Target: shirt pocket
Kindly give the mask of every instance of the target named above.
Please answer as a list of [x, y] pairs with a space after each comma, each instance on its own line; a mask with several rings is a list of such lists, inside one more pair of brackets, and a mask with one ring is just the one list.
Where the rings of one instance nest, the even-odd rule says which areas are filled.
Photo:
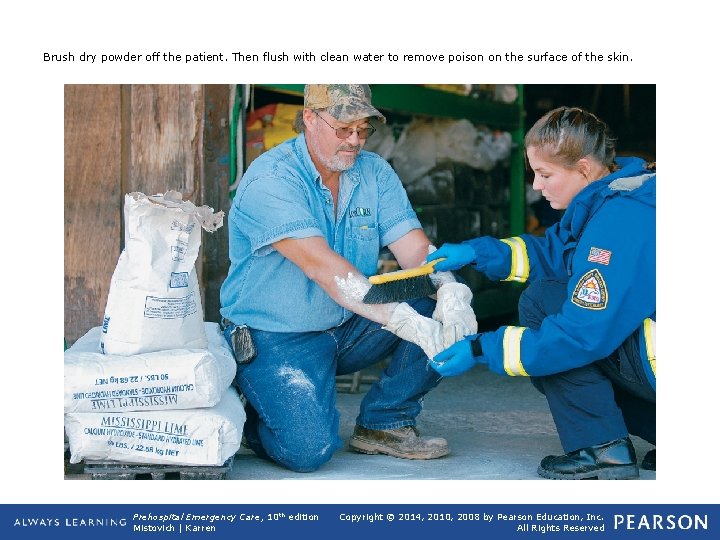
[[379, 233], [376, 224], [372, 223], [365, 223], [367, 224], [352, 225], [349, 232], [351, 261], [364, 275], [371, 275], [375, 274], [377, 270], [380, 247], [379, 242]]

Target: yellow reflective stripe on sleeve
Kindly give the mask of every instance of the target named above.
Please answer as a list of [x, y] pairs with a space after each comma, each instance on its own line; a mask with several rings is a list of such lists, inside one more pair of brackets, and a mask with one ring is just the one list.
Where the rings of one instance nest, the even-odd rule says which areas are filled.
[[513, 238], [501, 239], [500, 241], [508, 245], [511, 249], [511, 268], [509, 276], [501, 281], [515, 281], [523, 283], [528, 280], [530, 268], [526, 245], [524, 241], [521, 237], [511, 237]]
[[504, 369], [507, 374], [511, 376], [528, 376], [527, 372], [525, 371], [521, 361], [521, 342], [522, 334], [527, 328], [523, 327], [507, 326], [504, 334], [503, 341]]
[[646, 350], [647, 352], [647, 357], [654, 375], [656, 375], [656, 322], [649, 318], [644, 320], [643, 326]]

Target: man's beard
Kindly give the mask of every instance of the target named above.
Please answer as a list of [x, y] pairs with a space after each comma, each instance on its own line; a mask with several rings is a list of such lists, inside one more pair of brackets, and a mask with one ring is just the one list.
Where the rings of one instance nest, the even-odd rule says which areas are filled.
[[357, 153], [353, 156], [341, 156], [336, 153], [328, 158], [324, 157], [321, 152], [315, 139], [313, 139], [311, 143], [316, 155], [321, 162], [329, 171], [340, 172], [347, 170], [353, 166], [361, 147], [360, 145], [344, 145], [337, 149], [337, 151], [354, 151]]

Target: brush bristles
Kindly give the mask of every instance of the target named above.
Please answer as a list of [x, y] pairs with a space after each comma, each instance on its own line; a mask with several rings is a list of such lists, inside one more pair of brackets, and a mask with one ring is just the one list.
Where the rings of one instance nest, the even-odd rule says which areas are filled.
[[420, 276], [374, 285], [369, 289], [362, 301], [367, 304], [379, 304], [395, 302], [400, 302], [432, 295], [436, 293], [437, 289], [433, 284], [428, 275]]

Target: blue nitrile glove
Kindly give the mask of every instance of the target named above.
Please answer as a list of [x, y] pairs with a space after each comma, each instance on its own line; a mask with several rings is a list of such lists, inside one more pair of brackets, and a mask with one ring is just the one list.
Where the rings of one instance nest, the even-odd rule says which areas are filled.
[[437, 354], [434, 358], [430, 359], [430, 364], [441, 376], [455, 376], [464, 373], [482, 361], [482, 349], [480, 343], [480, 334], [469, 336]]
[[435, 271], [449, 271], [459, 269], [475, 261], [476, 257], [474, 249], [468, 244], [457, 244], [447, 243], [442, 245], [439, 249], [429, 254], [426, 260], [428, 262], [441, 258], [445, 258], [445, 260], [437, 263], [434, 267]]

